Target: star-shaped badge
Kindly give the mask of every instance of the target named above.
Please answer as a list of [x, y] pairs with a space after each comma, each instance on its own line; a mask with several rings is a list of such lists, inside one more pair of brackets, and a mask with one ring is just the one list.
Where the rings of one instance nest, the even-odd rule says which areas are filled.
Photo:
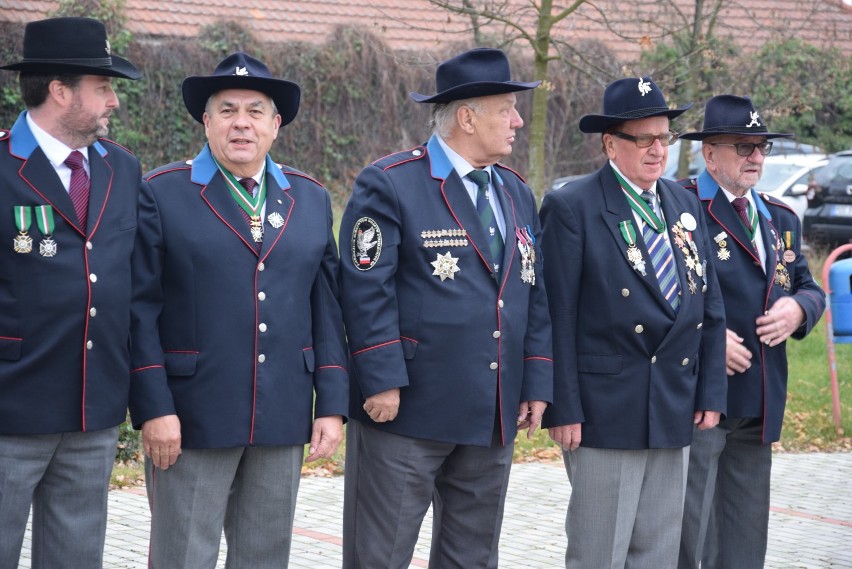
[[457, 264], [458, 262], [458, 258], [454, 258], [449, 251], [444, 255], [438, 254], [436, 260], [430, 263], [435, 269], [432, 274], [440, 277], [442, 282], [448, 278], [454, 281], [454, 274], [460, 270]]
[[273, 228], [278, 229], [283, 226], [284, 220], [282, 216], [277, 212], [273, 212], [267, 218], [270, 224]]

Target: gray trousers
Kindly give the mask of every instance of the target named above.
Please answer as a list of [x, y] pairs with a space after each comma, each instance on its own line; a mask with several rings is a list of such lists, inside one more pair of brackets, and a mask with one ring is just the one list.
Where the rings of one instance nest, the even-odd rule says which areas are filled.
[[115, 458], [118, 431], [117, 427], [99, 431], [41, 435], [0, 435], [0, 569], [17, 569], [29, 512], [32, 505], [32, 569], [101, 569], [106, 528], [108, 484]]
[[572, 490], [566, 521], [567, 546], [566, 569], [672, 569], [676, 565], [689, 447], [674, 449], [626, 450], [581, 447], [574, 451], [565, 451], [563, 455]]
[[762, 419], [729, 419], [722, 421], [716, 428], [706, 431], [695, 430], [691, 452], [678, 567], [682, 569], [755, 569], [763, 569], [767, 546], [770, 498], [771, 445], [762, 444]]
[[146, 483], [151, 514], [151, 536], [149, 569], [215, 569], [223, 527], [228, 548], [226, 563], [227, 569], [287, 569], [303, 451], [303, 446], [276, 446], [220, 449], [184, 449], [176, 464], [166, 470], [157, 469], [146, 459]]
[[433, 524], [429, 568], [434, 569], [497, 569], [498, 545], [514, 444], [503, 447], [497, 440], [488, 448], [431, 441], [390, 434], [352, 420], [347, 425], [347, 448], [344, 511], [344, 569], [408, 569], [422, 522], [431, 502], [433, 506]]

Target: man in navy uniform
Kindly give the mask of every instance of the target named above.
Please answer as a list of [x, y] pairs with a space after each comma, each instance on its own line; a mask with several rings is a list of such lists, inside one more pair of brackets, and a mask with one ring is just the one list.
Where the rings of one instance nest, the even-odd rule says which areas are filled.
[[114, 461], [119, 424], [125, 419], [129, 384], [130, 256], [134, 241], [141, 171], [138, 160], [124, 148], [106, 139], [110, 115], [120, 105], [112, 86], [112, 78], [140, 79], [141, 73], [133, 64], [111, 53], [103, 23], [87, 18], [57, 18], [28, 23], [25, 29], [22, 61], [1, 68], [20, 72], [19, 83], [26, 108], [10, 131], [0, 131], [0, 374], [0, 569], [17, 569], [31, 503], [33, 514], [32, 568], [101, 568], [106, 524], [108, 482]]
[[752, 189], [761, 177], [764, 158], [772, 149], [771, 139], [792, 135], [770, 132], [749, 98], [722, 94], [707, 101], [702, 131], [682, 135], [685, 139], [700, 140], [707, 169], [696, 179], [682, 182], [698, 194], [713, 242], [711, 259], [717, 273], [724, 298], [727, 324], [726, 363], [729, 378], [727, 416], [714, 431], [695, 431], [690, 457], [679, 564], [680, 569], [762, 569], [766, 553], [770, 492], [771, 443], [779, 440], [785, 407], [787, 377], [786, 338], [803, 338], [817, 323], [825, 307], [825, 294], [813, 279], [801, 250], [801, 228], [796, 214], [782, 202]]
[[380, 159], [360, 172], [341, 223], [341, 293], [351, 354], [351, 421], [348, 425], [344, 545], [344, 568], [408, 568], [422, 521], [434, 495], [434, 519], [430, 568], [497, 568], [497, 544], [517, 428], [534, 431], [553, 392], [550, 327], [541, 273], [539, 227], [534, 196], [518, 174], [496, 162], [510, 154], [516, 133], [524, 124], [515, 107], [516, 92], [534, 88], [540, 84], [511, 81], [507, 55], [496, 49], [472, 49], [437, 66], [437, 95], [411, 94], [417, 103], [433, 103], [433, 135], [426, 144]]
[[647, 77], [621, 78], [605, 88], [602, 114], [582, 116], [578, 127], [585, 133], [599, 133], [608, 161], [600, 170], [545, 196], [541, 211], [546, 282], [553, 325], [554, 357], [554, 402], [543, 418], [552, 438], [561, 445], [572, 490], [566, 524], [568, 543], [565, 566], [570, 569], [638, 567], [670, 568], [676, 564], [685, 485], [686, 462], [694, 425], [703, 430], [714, 427], [725, 410], [724, 311], [711, 256], [710, 240], [698, 201], [673, 182], [661, 178], [670, 146], [677, 138], [669, 123], [692, 105], [670, 109], [658, 87]]
[[347, 356], [337, 291], [338, 261], [329, 194], [319, 183], [291, 167], [279, 165], [267, 154], [281, 127], [296, 117], [301, 94], [298, 84], [272, 77], [266, 65], [242, 52], [224, 58], [210, 76], [187, 77], [182, 86], [184, 102], [191, 116], [204, 125], [208, 143], [193, 160], [169, 164], [144, 175], [134, 267], [133, 369], [130, 404], [134, 425], [141, 425], [146, 459], [146, 481], [152, 514], [150, 568], [214, 568], [223, 526], [228, 544], [228, 567], [287, 568], [304, 444], [310, 443], [308, 461], [332, 455], [339, 443], [348, 399]]

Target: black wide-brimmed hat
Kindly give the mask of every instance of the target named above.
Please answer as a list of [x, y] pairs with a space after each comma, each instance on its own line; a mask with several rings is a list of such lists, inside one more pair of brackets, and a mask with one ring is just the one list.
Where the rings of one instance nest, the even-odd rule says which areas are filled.
[[419, 103], [448, 103], [452, 101], [484, 96], [508, 93], [536, 88], [542, 81], [526, 82], [512, 81], [508, 58], [502, 50], [490, 48], [475, 48], [452, 58], [440, 64], [436, 72], [436, 82], [437, 94], [429, 96], [417, 93], [410, 93], [410, 98]]
[[657, 116], [667, 116], [670, 120], [680, 115], [691, 107], [693, 103], [688, 103], [681, 107], [674, 109], [669, 108], [662, 93], [655, 83], [648, 77], [619, 79], [609, 84], [606, 88], [604, 93], [602, 114], [591, 114], [581, 117], [579, 124], [580, 130], [585, 133], [598, 133], [603, 132], [611, 126], [625, 121]]
[[691, 140], [702, 140], [708, 137], [725, 134], [762, 136], [768, 138], [792, 137], [791, 133], [777, 133], [769, 132], [755, 108], [750, 98], [731, 95], [721, 95], [711, 98], [706, 105], [702, 131], [683, 134], [679, 137]]
[[17, 63], [0, 66], [1, 69], [35, 73], [69, 73], [138, 79], [143, 75], [135, 66], [125, 59], [112, 54], [104, 25], [99, 21], [90, 18], [72, 17], [61, 17], [29, 22], [25, 28], [23, 43], [23, 60]]
[[260, 61], [242, 52], [238, 52], [228, 56], [221, 61], [210, 76], [191, 76], [184, 79], [182, 86], [184, 103], [190, 114], [196, 121], [203, 122], [203, 116], [206, 104], [211, 95], [224, 89], [244, 89], [257, 91], [265, 94], [273, 100], [282, 119], [282, 126], [291, 122], [296, 117], [300, 102], [300, 88], [298, 84], [287, 80], [273, 78], [267, 66]]

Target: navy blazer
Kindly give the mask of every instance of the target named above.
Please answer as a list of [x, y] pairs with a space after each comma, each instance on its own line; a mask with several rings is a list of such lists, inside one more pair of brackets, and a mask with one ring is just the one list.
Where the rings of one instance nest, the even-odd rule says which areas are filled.
[[[515, 172], [495, 164], [493, 180], [506, 223], [505, 249], [499, 272], [493, 269], [485, 233], [470, 196], [435, 137], [425, 145], [383, 158], [366, 167], [357, 177], [340, 228], [342, 300], [351, 353], [351, 417], [371, 423], [374, 427], [405, 436], [461, 444], [490, 446], [496, 425], [505, 445], [515, 438], [518, 407], [523, 400], [552, 400], [551, 335], [538, 241], [539, 225], [534, 195]], [[399, 415], [392, 422], [374, 423], [361, 408], [365, 397], [394, 388], [401, 388]], [[535, 238], [535, 285], [521, 279], [522, 257], [517, 234]], [[366, 229], [377, 243], [365, 256], [359, 248], [358, 229]]]
[[[91, 183], [87, 231], [81, 232], [71, 200], [53, 167], [37, 143], [22, 112], [11, 131], [0, 132], [0, 294], [0, 434], [40, 434], [99, 430], [116, 426], [125, 419], [129, 384], [130, 257], [135, 236], [141, 168], [138, 161], [127, 149], [102, 138], [88, 148]], [[57, 246], [55, 257], [43, 256], [39, 251], [43, 235], [36, 222], [36, 206], [52, 205], [55, 227], [52, 237]], [[13, 252], [13, 238], [19, 233], [14, 220], [14, 206], [31, 207], [32, 224], [28, 231], [34, 247], [30, 253]]]
[[[825, 308], [825, 294], [812, 277], [806, 259], [801, 253], [801, 227], [797, 215], [782, 202], [752, 190], [766, 255], [766, 271], [762, 267], [739, 216], [713, 177], [705, 170], [697, 180], [685, 180], [680, 183], [696, 192], [702, 203], [707, 225], [713, 239], [713, 259], [724, 297], [727, 327], [743, 338], [743, 344], [752, 354], [752, 366], [744, 373], [730, 376], [728, 390], [728, 416], [740, 418], [763, 418], [763, 442], [769, 443], [779, 440], [786, 402], [787, 372], [786, 342], [772, 347], [761, 344], [756, 333], [756, 318], [764, 314], [781, 297], [790, 296], [803, 308], [805, 319], [801, 327], [792, 336], [800, 340], [816, 325]], [[784, 258], [788, 239], [793, 258]]]
[[267, 156], [266, 169], [267, 192], [263, 243], [258, 255], [246, 220], [206, 146], [194, 160], [166, 165], [146, 175], [142, 186], [139, 233], [134, 254], [134, 290], [132, 373], [130, 408], [134, 426], [163, 415], [177, 414], [181, 422], [182, 445], [187, 448], [215, 448], [257, 445], [297, 445], [309, 442], [313, 416], [345, 415], [348, 397], [345, 341], [337, 293], [338, 256], [332, 229], [332, 214], [328, 192], [315, 180], [286, 166], [278, 166]]
[[[713, 265], [708, 261], [703, 279], [692, 270], [695, 292], [690, 291], [684, 254], [674, 243], [672, 229], [679, 221], [692, 216], [698, 226], [690, 233], [702, 262], [712, 254], [699, 203], [674, 183], [660, 178], [656, 187], [670, 236], [681, 289], [680, 309], [676, 314], [659, 289], [652, 263], [633, 214], [609, 163], [599, 171], [546, 195], [541, 209], [546, 281], [553, 325], [555, 370], [553, 406], [545, 412], [545, 427], [582, 423], [582, 446], [602, 448], [635, 449], [684, 447], [691, 443], [694, 410], [725, 411], [726, 396], [724, 308]], [[619, 229], [619, 222], [629, 220], [637, 230], [637, 244], [645, 262], [645, 276], [627, 260], [627, 244]]]

